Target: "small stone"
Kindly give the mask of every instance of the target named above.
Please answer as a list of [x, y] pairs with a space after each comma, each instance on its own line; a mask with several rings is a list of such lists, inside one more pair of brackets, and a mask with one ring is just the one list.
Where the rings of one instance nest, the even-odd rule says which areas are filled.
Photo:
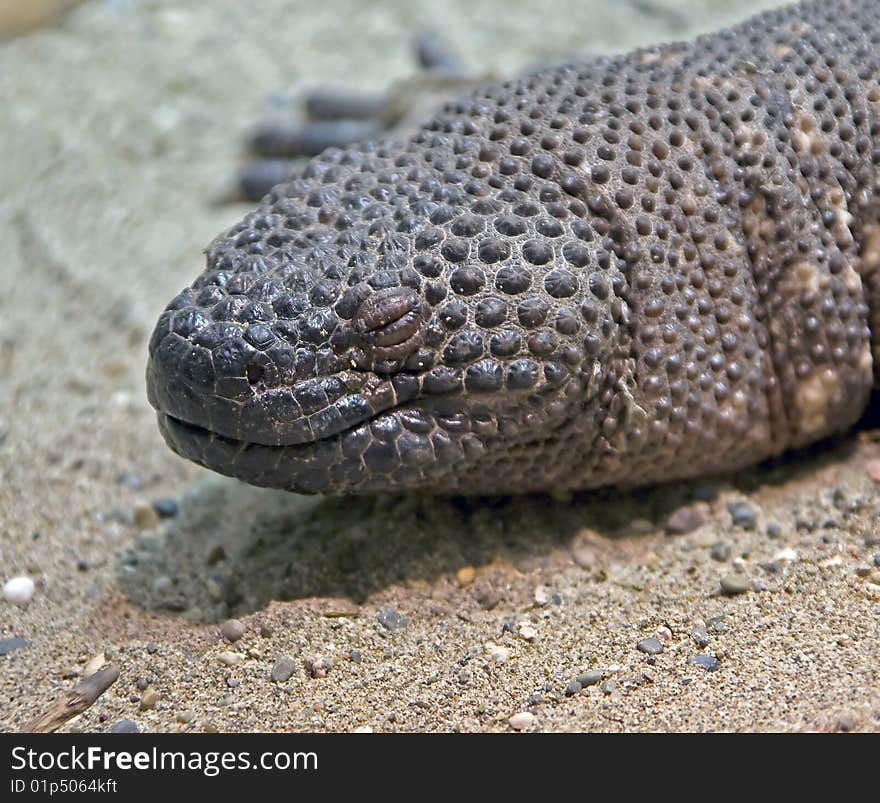
[[485, 648], [487, 654], [490, 661], [501, 664], [506, 663], [510, 656], [510, 650], [507, 648], [499, 645], [491, 644], [487, 644]]
[[272, 681], [278, 683], [287, 681], [295, 672], [296, 664], [292, 658], [286, 657], [281, 657], [275, 662], [270, 675]]
[[580, 684], [584, 688], [600, 683], [605, 678], [605, 673], [600, 670], [591, 670], [581, 674], [576, 678], [576, 682]]
[[152, 655], [158, 652], [158, 645], [154, 643], [148, 643], [146, 646], [147, 653]]
[[880, 483], [880, 459], [872, 459], [867, 462], [865, 468], [869, 478], [876, 483]]
[[519, 731], [531, 729], [534, 725], [536, 721], [535, 715], [527, 711], [522, 711], [511, 716], [508, 720], [510, 727], [515, 730]]
[[305, 658], [303, 662], [308, 675], [313, 678], [325, 678], [333, 666], [332, 659], [318, 655], [313, 655]]
[[575, 680], [567, 684], [564, 690], [564, 696], [573, 696], [581, 692], [583, 687], [581, 683]]
[[231, 619], [224, 622], [221, 626], [220, 631], [222, 636], [231, 643], [234, 643], [242, 638], [247, 629], [246, 625], [238, 619]]
[[5, 582], [2, 588], [2, 594], [7, 601], [13, 604], [21, 606], [26, 605], [34, 595], [35, 589], [34, 581], [30, 577], [22, 576], [18, 576], [10, 579]]
[[780, 537], [782, 530], [780, 525], [776, 522], [771, 522], [767, 524], [766, 532], [767, 536], [772, 539], [776, 539]]
[[105, 665], [106, 661], [104, 653], [99, 653], [90, 659], [85, 665], [83, 669], [83, 675], [87, 678], [99, 670]]
[[696, 506], [686, 506], [673, 511], [666, 520], [665, 527], [666, 533], [670, 535], [681, 535], [689, 533], [695, 530], [704, 524], [705, 520], [705, 516], [700, 508]]
[[747, 502], [739, 500], [728, 503], [727, 508], [733, 522], [737, 526], [747, 530], [755, 530], [757, 523], [757, 515], [755, 509]]
[[149, 683], [146, 679], [141, 677], [137, 679], [136, 683], [136, 687], [139, 691], [143, 692], [145, 690], [149, 687]]
[[[856, 719], [853, 713], [849, 712], [842, 712], [837, 716], [836, 729], [842, 732], [849, 732], [856, 729]], [[880, 482], [880, 478], [874, 481]]]
[[122, 719], [115, 723], [110, 729], [110, 733], [140, 733], [140, 729], [136, 722], [130, 719]]
[[730, 596], [742, 594], [748, 592], [752, 587], [752, 581], [747, 575], [741, 574], [729, 574], [721, 578], [720, 583], [721, 590], [723, 594]]
[[455, 575], [457, 584], [463, 588], [472, 584], [476, 577], [476, 569], [472, 566], [469, 565], [459, 568]]
[[393, 632], [407, 625], [409, 621], [405, 616], [393, 608], [389, 607], [384, 607], [379, 610], [377, 614], [377, 620], [379, 624], [389, 631]]
[[179, 511], [179, 504], [176, 499], [168, 497], [169, 498], [161, 498], [153, 500], [152, 506], [157, 515], [161, 518], [171, 518], [176, 516]]
[[152, 687], [145, 690], [140, 699], [139, 708], [142, 711], [150, 710], [155, 708], [159, 699], [159, 693]]
[[0, 639], [0, 656], [4, 656], [18, 650], [27, 648], [29, 646], [29, 642], [25, 639], [20, 637], [10, 637], [6, 638]]
[[689, 663], [704, 668], [706, 671], [711, 672], [717, 668], [718, 662], [715, 657], [703, 654], [699, 654], [692, 657], [689, 661]]
[[786, 547], [779, 551], [773, 556], [772, 561], [777, 562], [793, 562], [798, 560], [798, 554], [792, 547]]
[[542, 606], [547, 605], [550, 600], [550, 593], [546, 586], [540, 585], [535, 588], [534, 595], [534, 600], [537, 605]]
[[532, 642], [537, 638], [538, 634], [537, 630], [529, 623], [523, 622], [518, 627], [518, 633], [521, 638], [528, 642]]
[[617, 682], [611, 679], [608, 679], [603, 682], [600, 687], [602, 692], [607, 695], [613, 695], [617, 690]]
[[242, 653], [228, 651], [220, 653], [217, 657], [220, 662], [227, 666], [236, 666], [242, 663], [245, 657]]
[[710, 547], [710, 557], [715, 560], [721, 562], [725, 562], [730, 559], [732, 552], [732, 548], [729, 542], [723, 541], [717, 541]]
[[662, 642], [658, 639], [654, 637], [651, 637], [640, 640], [635, 647], [640, 651], [649, 655], [656, 655], [662, 653], [664, 649]]
[[133, 519], [138, 528], [145, 530], [153, 529], [158, 526], [159, 521], [159, 517], [153, 506], [149, 504], [138, 502], [133, 509]]
[[363, 659], [362, 653], [359, 651], [354, 649], [349, 652], [349, 658], [352, 662], [357, 663], [361, 663]]
[[195, 712], [190, 710], [176, 712], [175, 717], [177, 721], [183, 724], [187, 724], [193, 721], [196, 716]]
[[709, 637], [706, 629], [706, 625], [701, 621], [695, 621], [691, 629], [690, 635], [695, 644], [699, 647], [706, 647], [709, 643]]

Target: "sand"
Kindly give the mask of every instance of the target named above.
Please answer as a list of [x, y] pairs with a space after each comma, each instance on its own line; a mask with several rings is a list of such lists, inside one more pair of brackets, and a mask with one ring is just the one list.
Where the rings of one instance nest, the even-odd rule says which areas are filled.
[[[510, 731], [509, 719], [532, 730], [879, 730], [880, 497], [868, 471], [880, 448], [870, 428], [777, 465], [726, 478], [630, 494], [607, 492], [574, 498], [465, 501], [408, 498], [318, 499], [258, 490], [208, 473], [174, 456], [162, 442], [144, 394], [146, 339], [165, 302], [200, 270], [203, 245], [246, 210], [242, 205], [216, 205], [242, 156], [240, 141], [255, 121], [317, 84], [377, 89], [412, 73], [407, 43], [416, 29], [446, 30], [470, 64], [503, 75], [567, 54], [608, 52], [716, 27], [773, 2], [575, 2], [511, 4], [498, 0], [365, 4], [262, 1], [260, 16], [234, 0], [201, 4], [155, 0], [148, 2], [85, 2], [56, 25], [0, 44], [0, 278], [0, 582], [24, 574], [37, 582], [33, 599], [22, 608], [0, 599], [0, 639], [23, 637], [29, 646], [0, 656], [0, 730], [17, 730], [100, 663], [121, 671], [118, 681], [64, 731], [106, 731], [125, 718], [150, 731]], [[664, 534], [666, 518], [685, 505], [703, 524], [684, 536]], [[161, 497], [179, 500], [179, 515], [158, 520], [149, 505]], [[245, 635], [230, 644], [219, 631], [230, 616], [242, 621]], [[273, 668], [282, 657], [293, 663], [291, 677], [272, 680]], [[657, 638], [663, 651], [652, 655], [636, 648], [645, 639]], [[748, 506], [734, 524], [729, 503]]]

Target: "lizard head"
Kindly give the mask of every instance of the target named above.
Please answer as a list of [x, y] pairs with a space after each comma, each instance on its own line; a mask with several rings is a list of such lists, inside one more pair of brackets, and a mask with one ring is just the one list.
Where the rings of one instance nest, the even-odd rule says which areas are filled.
[[[211, 469], [256, 484], [304, 492], [353, 493], [413, 489], [431, 492], [497, 493], [509, 488], [546, 487], [553, 452], [572, 447], [555, 429], [583, 399], [608, 338], [596, 306], [615, 296], [609, 284], [584, 307], [577, 269], [590, 260], [592, 234], [584, 205], [549, 182], [539, 202], [532, 184], [529, 149], [520, 142], [518, 156], [503, 158], [473, 123], [479, 112], [454, 118], [452, 134], [427, 128], [405, 144], [370, 144], [327, 152], [311, 162], [302, 177], [274, 189], [258, 208], [208, 246], [206, 270], [166, 307], [152, 335], [147, 373], [148, 394], [165, 438], [174, 451]], [[493, 171], [506, 180], [492, 182]]]

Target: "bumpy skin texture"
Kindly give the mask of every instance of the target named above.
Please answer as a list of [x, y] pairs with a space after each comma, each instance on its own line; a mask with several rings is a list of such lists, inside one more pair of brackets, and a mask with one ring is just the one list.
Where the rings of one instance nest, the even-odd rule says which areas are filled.
[[274, 189], [259, 208], [208, 247], [206, 271], [161, 316], [150, 345], [147, 388], [163, 434], [174, 451], [217, 471], [257, 484], [308, 492], [357, 493], [412, 489], [432, 493], [512, 493], [642, 484], [736, 469], [843, 430], [864, 411], [873, 382], [869, 306], [880, 260], [877, 190], [880, 136], [880, 4], [874, 0], [807, 3], [756, 17], [738, 28], [678, 44], [562, 67], [487, 87], [448, 105], [406, 143], [382, 142], [326, 152], [310, 163], [304, 177]]

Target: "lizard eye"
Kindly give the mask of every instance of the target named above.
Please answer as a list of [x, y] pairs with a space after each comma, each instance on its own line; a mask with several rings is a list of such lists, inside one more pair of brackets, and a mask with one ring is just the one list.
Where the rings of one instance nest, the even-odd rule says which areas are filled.
[[394, 287], [378, 291], [367, 298], [360, 304], [353, 318], [353, 327], [360, 339], [367, 354], [376, 362], [382, 362], [402, 360], [419, 348], [423, 339], [424, 309], [420, 295], [412, 288]]

